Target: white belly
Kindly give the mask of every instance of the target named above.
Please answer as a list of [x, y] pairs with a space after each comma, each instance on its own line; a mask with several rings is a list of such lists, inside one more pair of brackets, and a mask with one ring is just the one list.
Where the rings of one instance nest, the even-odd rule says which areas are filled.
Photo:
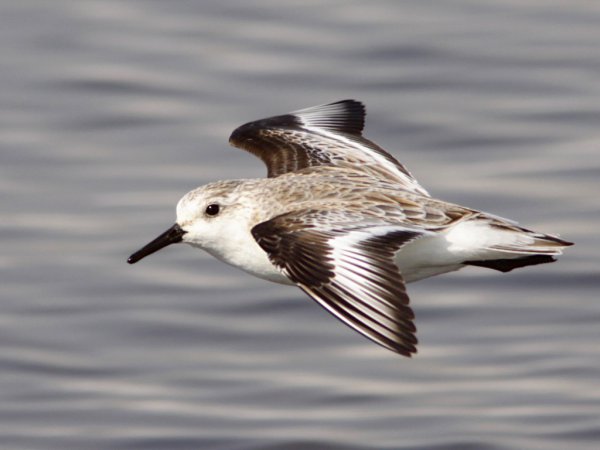
[[[450, 251], [448, 247], [449, 243], [443, 235], [428, 237], [422, 237], [406, 245], [396, 254], [395, 262], [399, 268], [405, 282], [409, 283], [440, 274], [460, 269], [463, 266], [455, 253]], [[266, 252], [258, 245], [249, 233], [243, 236], [238, 235], [229, 241], [236, 245], [221, 245], [218, 249], [203, 248], [221, 261], [239, 268], [256, 277], [281, 284], [294, 285], [269, 259]]]
[[[395, 261], [399, 268], [405, 282], [409, 283], [433, 276], [460, 269], [464, 265], [457, 263], [456, 256], [448, 252], [446, 239], [435, 237], [425, 237], [407, 245], [396, 254]], [[218, 259], [228, 264], [235, 266], [256, 277], [281, 284], [294, 285], [269, 259], [265, 251], [252, 239], [247, 239], [243, 245], [239, 245], [229, 251], [215, 251], [211, 249], [205, 249]]]
[[448, 242], [443, 234], [430, 237], [422, 237], [408, 244], [404, 247], [396, 254], [395, 261], [406, 283], [417, 281], [426, 278], [448, 272], [457, 270], [463, 267], [462, 260], [458, 255], [450, 251], [448, 247]]
[[266, 253], [249, 234], [238, 240], [237, 245], [227, 246], [222, 246], [217, 249], [203, 248], [209, 253], [218, 259], [228, 264], [243, 270], [248, 273], [262, 279], [282, 284], [293, 285], [294, 283], [285, 276], [269, 259]]

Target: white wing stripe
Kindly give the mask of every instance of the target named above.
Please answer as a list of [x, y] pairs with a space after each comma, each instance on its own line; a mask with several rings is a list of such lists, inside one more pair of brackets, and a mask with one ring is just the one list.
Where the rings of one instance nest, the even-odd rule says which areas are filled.
[[372, 159], [373, 163], [384, 167], [390, 172], [401, 178], [407, 185], [411, 186], [413, 190], [425, 196], [429, 196], [429, 193], [411, 176], [409, 176], [402, 172], [397, 166], [380, 154], [354, 140], [349, 139], [339, 134], [333, 133], [325, 129], [309, 126], [304, 127], [308, 132], [322, 136], [342, 143], [347, 147], [358, 150], [362, 155], [364, 157], [368, 156]]

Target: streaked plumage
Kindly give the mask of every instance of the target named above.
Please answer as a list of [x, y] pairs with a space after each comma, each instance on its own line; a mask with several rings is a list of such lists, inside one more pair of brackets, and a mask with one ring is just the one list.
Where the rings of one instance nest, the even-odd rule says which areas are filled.
[[268, 167], [267, 179], [223, 181], [206, 185], [185, 195], [178, 204], [176, 225], [129, 258], [131, 264], [170, 243], [182, 241], [204, 249], [218, 258], [256, 276], [280, 283], [295, 284], [335, 316], [370, 339], [393, 351], [408, 356], [416, 351], [415, 325], [404, 283], [459, 269], [467, 265], [487, 267], [505, 272], [519, 267], [550, 262], [570, 243], [553, 236], [525, 229], [506, 219], [432, 198], [402, 165], [384, 150], [362, 136], [365, 112], [362, 104], [350, 99], [244, 124], [232, 133], [230, 143], [257, 155]]

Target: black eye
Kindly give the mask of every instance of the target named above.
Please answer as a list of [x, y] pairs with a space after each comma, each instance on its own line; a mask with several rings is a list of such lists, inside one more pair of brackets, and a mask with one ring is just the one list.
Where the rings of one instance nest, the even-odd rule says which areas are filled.
[[217, 204], [209, 204], [206, 208], [205, 213], [210, 216], [214, 216], [218, 214], [220, 209], [220, 206]]

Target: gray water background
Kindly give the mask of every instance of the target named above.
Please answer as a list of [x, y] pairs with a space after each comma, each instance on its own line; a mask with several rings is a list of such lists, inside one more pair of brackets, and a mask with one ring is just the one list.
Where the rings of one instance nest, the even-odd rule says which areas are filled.
[[[600, 449], [600, 239], [600, 2], [589, 1], [262, 1], [0, 1], [0, 449], [495, 449]], [[518, 220], [522, 224], [576, 241], [559, 262], [503, 274], [475, 267], [408, 286], [421, 339], [418, 355], [410, 361], [380, 348], [338, 323], [298, 290], [255, 279], [184, 245], [171, 247], [131, 267], [125, 257], [174, 223], [174, 204], [188, 190], [213, 180], [265, 176], [261, 161], [226, 144], [233, 128], [250, 120], [344, 98], [361, 99], [368, 107], [366, 135], [400, 158], [434, 196]]]

